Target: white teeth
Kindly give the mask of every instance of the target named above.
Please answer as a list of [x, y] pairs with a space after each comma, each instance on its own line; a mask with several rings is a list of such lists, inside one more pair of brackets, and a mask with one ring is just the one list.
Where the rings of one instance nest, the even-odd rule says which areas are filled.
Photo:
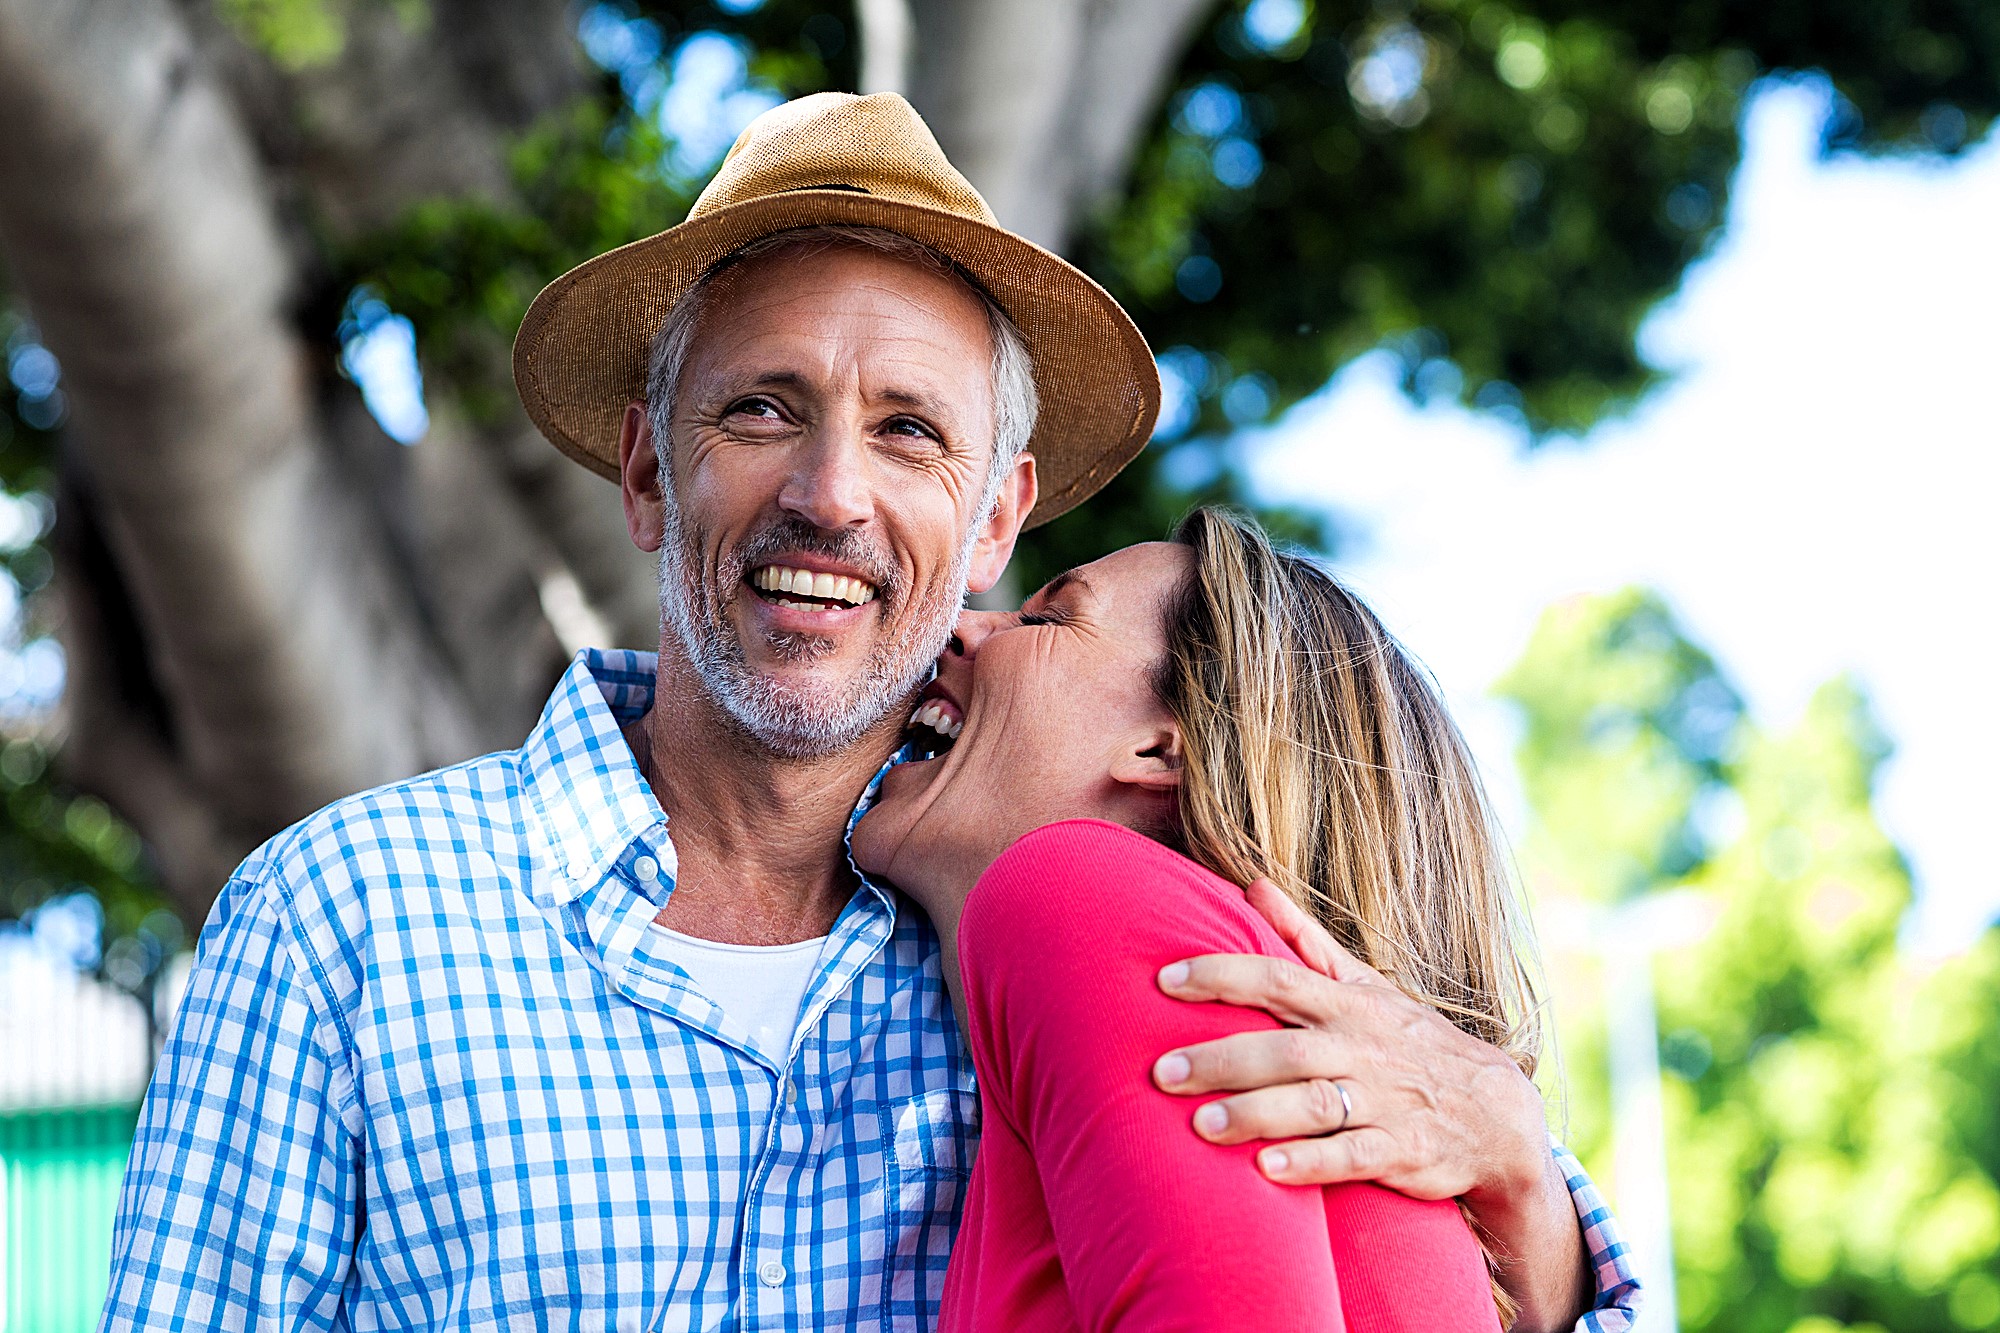
[[852, 605], [863, 605], [875, 599], [878, 590], [861, 579], [774, 565], [759, 567], [751, 575], [752, 586], [764, 591], [787, 592], [830, 600], [837, 600]]
[[909, 725], [929, 727], [943, 737], [955, 740], [963, 731], [963, 720], [950, 721], [944, 705], [932, 699], [920, 705], [912, 715]]

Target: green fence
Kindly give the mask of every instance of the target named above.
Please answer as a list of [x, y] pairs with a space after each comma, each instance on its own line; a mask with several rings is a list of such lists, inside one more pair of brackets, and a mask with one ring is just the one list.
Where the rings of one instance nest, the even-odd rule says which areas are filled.
[[107, 1286], [113, 1221], [121, 1182], [136, 1123], [137, 1106], [50, 1109], [0, 1113], [0, 1333], [82, 1333], [95, 1327]]

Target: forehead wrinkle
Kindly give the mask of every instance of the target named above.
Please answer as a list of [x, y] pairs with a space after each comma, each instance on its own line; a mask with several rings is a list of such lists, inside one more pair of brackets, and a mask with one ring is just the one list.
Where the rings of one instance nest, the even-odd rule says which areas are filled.
[[[717, 298], [725, 293], [741, 308], [778, 310], [803, 302], [818, 301], [831, 292], [857, 292], [903, 308], [903, 313], [850, 309], [818, 313], [895, 319], [898, 323], [912, 319], [949, 325], [958, 323], [949, 307], [968, 319], [988, 357], [991, 353], [991, 333], [984, 301], [962, 278], [939, 273], [903, 261], [858, 251], [833, 251], [796, 258], [786, 264], [784, 256], [776, 256], [719, 274], [713, 291]], [[837, 266], [845, 270], [837, 280], [824, 269]], [[711, 314], [728, 308], [712, 299]], [[887, 281], [889, 272], [902, 276], [903, 283]]]

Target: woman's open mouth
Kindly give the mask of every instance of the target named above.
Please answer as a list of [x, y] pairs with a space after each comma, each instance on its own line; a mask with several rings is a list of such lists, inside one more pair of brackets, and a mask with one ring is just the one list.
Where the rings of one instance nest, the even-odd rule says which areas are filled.
[[906, 740], [920, 760], [938, 757], [950, 749], [963, 730], [964, 716], [958, 705], [933, 685], [914, 711], [906, 730]]

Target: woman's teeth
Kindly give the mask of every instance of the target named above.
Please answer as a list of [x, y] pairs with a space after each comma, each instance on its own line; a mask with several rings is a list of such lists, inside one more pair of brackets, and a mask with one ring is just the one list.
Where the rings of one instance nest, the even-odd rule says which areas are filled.
[[822, 603], [830, 601], [857, 607], [873, 600], [877, 594], [875, 586], [856, 578], [776, 565], [766, 565], [753, 570], [749, 579], [755, 588], [769, 593], [790, 593], [822, 600], [812, 603], [793, 601], [783, 597], [772, 598], [778, 605], [804, 610], [819, 611], [829, 609]]
[[947, 740], [955, 740], [963, 730], [963, 720], [954, 716], [947, 707], [935, 699], [920, 705], [911, 718], [910, 725], [928, 727]]

